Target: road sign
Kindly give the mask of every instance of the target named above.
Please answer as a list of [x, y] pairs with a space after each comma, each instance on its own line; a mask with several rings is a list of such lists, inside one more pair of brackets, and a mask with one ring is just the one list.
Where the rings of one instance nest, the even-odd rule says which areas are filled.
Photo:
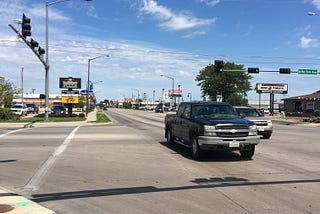
[[[81, 95], [86, 95], [87, 94], [87, 90], [82, 90], [80, 91]], [[89, 94], [93, 94], [93, 91], [91, 90], [89, 90]]]
[[298, 69], [298, 74], [314, 74], [314, 75], [318, 74], [318, 71], [315, 69]]

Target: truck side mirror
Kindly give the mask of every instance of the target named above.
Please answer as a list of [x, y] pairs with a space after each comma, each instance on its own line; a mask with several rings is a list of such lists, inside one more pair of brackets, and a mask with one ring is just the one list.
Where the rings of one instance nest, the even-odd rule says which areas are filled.
[[240, 113], [239, 117], [240, 115], [240, 118], [245, 118], [247, 116], [243, 113]]

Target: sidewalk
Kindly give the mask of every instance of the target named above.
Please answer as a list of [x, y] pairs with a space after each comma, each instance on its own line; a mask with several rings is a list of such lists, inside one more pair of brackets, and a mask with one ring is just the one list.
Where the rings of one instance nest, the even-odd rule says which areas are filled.
[[[0, 213], [13, 214], [54, 214], [55, 212], [44, 207], [22, 196], [16, 194], [0, 186]], [[73, 122], [62, 122], [58, 123], [50, 122], [42, 122], [40, 123], [30, 124], [30, 126], [42, 127], [55, 125], [59, 124], [59, 126], [74, 125], [76, 124]], [[18, 129], [28, 127], [28, 125], [23, 123], [0, 123], [0, 128]], [[85, 121], [79, 122], [75, 122], [80, 125], [83, 124], [89, 124], [96, 121], [96, 115], [97, 109], [89, 113]]]

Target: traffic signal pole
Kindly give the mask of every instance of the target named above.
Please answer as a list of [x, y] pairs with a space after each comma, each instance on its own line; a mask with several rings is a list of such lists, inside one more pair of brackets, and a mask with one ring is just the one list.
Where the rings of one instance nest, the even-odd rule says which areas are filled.
[[32, 47], [30, 42], [25, 39], [27, 38], [25, 38], [20, 34], [18, 30], [14, 28], [10, 23], [9, 25], [10, 29], [11, 27], [12, 29], [25, 43], [33, 52], [38, 58], [43, 65], [46, 66], [46, 62], [42, 59], [40, 54]]

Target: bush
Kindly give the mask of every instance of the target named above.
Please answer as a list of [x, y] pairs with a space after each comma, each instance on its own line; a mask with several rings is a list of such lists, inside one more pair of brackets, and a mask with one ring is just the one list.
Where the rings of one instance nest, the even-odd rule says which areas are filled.
[[12, 111], [10, 109], [6, 108], [0, 108], [0, 120], [11, 120], [16, 118], [16, 114], [15, 116]]
[[315, 118], [316, 117], [320, 117], [320, 110], [315, 110], [314, 113]]

